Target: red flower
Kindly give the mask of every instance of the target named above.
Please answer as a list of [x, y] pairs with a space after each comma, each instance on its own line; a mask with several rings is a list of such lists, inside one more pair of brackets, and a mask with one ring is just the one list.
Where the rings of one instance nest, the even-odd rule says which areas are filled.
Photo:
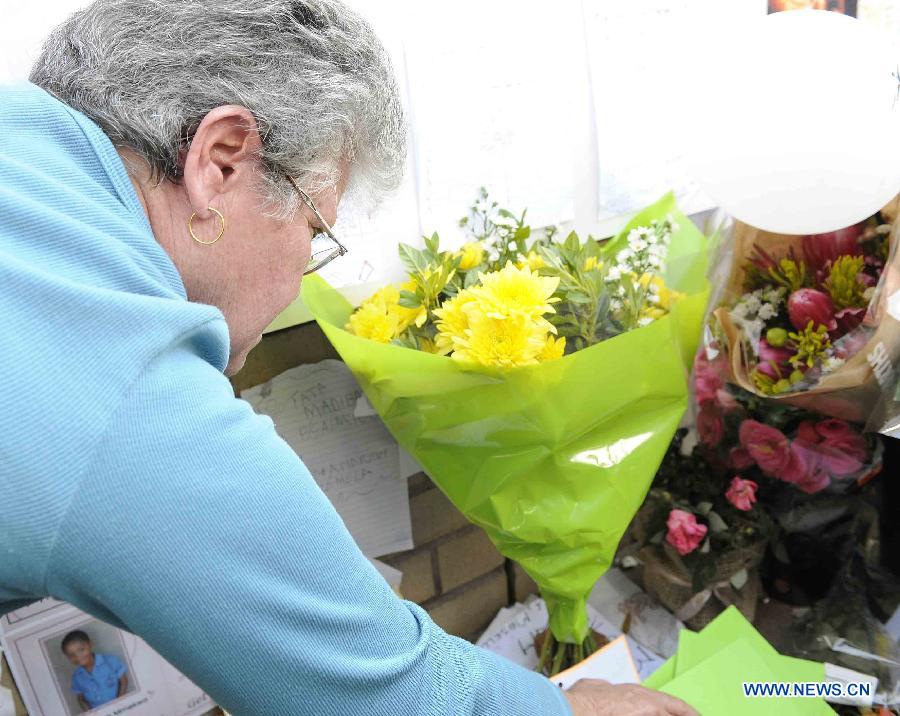
[[676, 549], [680, 555], [684, 556], [694, 551], [703, 541], [708, 529], [705, 525], [698, 523], [694, 514], [674, 508], [670, 513], [667, 522], [668, 532], [665, 540]]
[[857, 307], [855, 308], [846, 308], [837, 312], [835, 316], [838, 332], [842, 335], [848, 333], [858, 327], [864, 319], [868, 309], [863, 307]]
[[760, 468], [769, 475], [776, 476], [792, 460], [787, 437], [779, 430], [754, 420], [747, 419], [742, 422], [739, 429], [739, 437], [741, 445], [749, 454]]
[[736, 470], [745, 470], [756, 464], [754, 460], [747, 450], [741, 447], [733, 447], [729, 453], [729, 463], [730, 467]]
[[835, 308], [831, 298], [828, 294], [818, 290], [809, 288], [802, 288], [792, 293], [787, 302], [788, 312], [791, 323], [796, 330], [801, 331], [807, 328], [811, 320], [814, 328], [823, 324], [829, 332], [837, 330], [837, 322], [835, 316]]
[[724, 424], [721, 416], [715, 405], [710, 403], [702, 405], [697, 417], [697, 428], [699, 437], [702, 442], [709, 447], [713, 447], [717, 446], [724, 436]]
[[737, 509], [743, 511], [750, 511], [753, 505], [756, 501], [756, 493], [759, 485], [755, 482], [750, 480], [745, 480], [736, 475], [731, 482], [730, 486], [725, 495], [727, 500]]
[[802, 240], [802, 251], [805, 262], [813, 271], [820, 271], [837, 258], [843, 255], [852, 255], [857, 256], [862, 254], [862, 249], [859, 242], [864, 230], [864, 224], [860, 223], [837, 231], [814, 235], [804, 236]]

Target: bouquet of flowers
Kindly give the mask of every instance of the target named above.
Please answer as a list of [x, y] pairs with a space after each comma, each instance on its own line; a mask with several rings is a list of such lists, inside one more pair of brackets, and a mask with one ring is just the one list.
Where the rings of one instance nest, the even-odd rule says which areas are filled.
[[399, 246], [410, 279], [401, 286], [385, 286], [356, 310], [337, 292], [315, 275], [303, 282], [304, 300], [399, 443], [418, 459], [430, 477], [471, 521], [484, 529], [502, 554], [518, 562], [539, 585], [550, 614], [550, 632], [542, 647], [541, 669], [555, 674], [593, 651], [586, 610], [587, 595], [610, 564], [625, 529], [643, 501], [654, 474], [688, 403], [687, 369], [697, 344], [708, 297], [706, 238], [678, 210], [671, 194], [639, 214], [620, 235], [603, 245], [571, 234], [561, 242], [553, 232], [533, 238], [524, 217], [501, 209], [483, 192], [464, 223], [472, 238], [460, 251], [442, 251], [437, 235], [427, 238], [423, 248]]
[[692, 380], [697, 408], [696, 426], [701, 448], [710, 465], [715, 469], [748, 475], [758, 480], [775, 479], [807, 494], [814, 494], [827, 489], [832, 492], [843, 492], [853, 485], [864, 483], [880, 469], [880, 442], [873, 436], [864, 434], [861, 425], [759, 396], [727, 382], [730, 375], [726, 355], [712, 343], [699, 351], [695, 360]]
[[813, 236], [789, 236], [767, 233], [736, 223], [728, 249], [734, 254], [721, 256], [721, 263], [730, 269], [706, 342], [727, 355], [731, 381], [750, 394], [860, 423], [868, 422], [884, 391], [881, 363], [894, 363], [900, 351], [900, 326], [887, 299], [900, 287], [900, 277], [892, 266], [896, 252], [888, 209], [864, 222], [839, 231]]
[[766, 510], [757, 504], [758, 482], [714, 467], [699, 450], [683, 455], [683, 440], [687, 431], [682, 429], [676, 437], [658, 472], [649, 496], [633, 525], [633, 534], [638, 543], [640, 560], [644, 565], [643, 578], [645, 588], [680, 619], [696, 630], [705, 626], [727, 606], [733, 604], [752, 622], [760, 590], [758, 568], [774, 526]]

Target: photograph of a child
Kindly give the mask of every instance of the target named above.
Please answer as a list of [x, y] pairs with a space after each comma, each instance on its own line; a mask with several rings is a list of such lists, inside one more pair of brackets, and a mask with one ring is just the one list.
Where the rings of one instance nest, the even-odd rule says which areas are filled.
[[136, 690], [134, 680], [121, 637], [114, 628], [99, 621], [90, 621], [79, 628], [70, 630], [44, 641], [43, 646], [52, 667], [57, 684], [69, 710], [69, 716], [85, 713], [106, 705]]

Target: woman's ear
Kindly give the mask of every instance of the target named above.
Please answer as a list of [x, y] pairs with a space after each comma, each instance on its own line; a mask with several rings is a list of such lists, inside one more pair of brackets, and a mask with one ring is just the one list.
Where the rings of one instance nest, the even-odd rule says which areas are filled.
[[227, 193], [245, 188], [255, 180], [256, 163], [262, 148], [262, 143], [254, 116], [246, 107], [235, 105], [226, 105], [215, 108], [205, 116], [198, 127], [184, 156], [183, 182], [193, 209], [200, 218], [207, 218], [209, 205], [215, 208], [227, 202]]

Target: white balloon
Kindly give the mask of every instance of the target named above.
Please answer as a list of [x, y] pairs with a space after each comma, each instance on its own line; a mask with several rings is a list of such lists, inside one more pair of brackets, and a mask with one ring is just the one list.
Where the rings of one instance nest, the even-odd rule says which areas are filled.
[[707, 56], [705, 70], [713, 101], [692, 126], [694, 136], [687, 161], [695, 178], [719, 205], [742, 222], [770, 231], [789, 234], [810, 234], [835, 230], [856, 223], [877, 211], [900, 191], [900, 93], [898, 55], [884, 37], [854, 18], [830, 11], [803, 10], [775, 13], [747, 27]]

